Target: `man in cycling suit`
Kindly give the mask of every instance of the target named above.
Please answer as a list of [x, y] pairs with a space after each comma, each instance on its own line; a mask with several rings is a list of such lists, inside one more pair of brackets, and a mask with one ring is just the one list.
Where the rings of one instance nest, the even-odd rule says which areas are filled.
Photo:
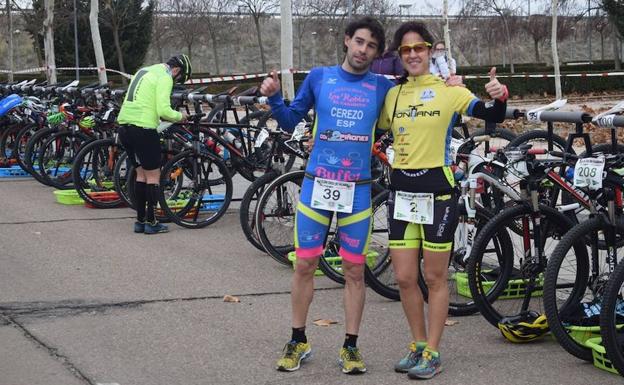
[[161, 120], [176, 122], [186, 119], [183, 114], [171, 108], [170, 99], [174, 81], [182, 84], [190, 78], [192, 71], [191, 63], [187, 55], [182, 54], [171, 58], [165, 63], [160, 63], [140, 69], [133, 77], [129, 86], [117, 120], [120, 125], [119, 130], [119, 137], [128, 154], [128, 158], [133, 164], [136, 170], [135, 197], [137, 220], [134, 225], [134, 232], [139, 233], [151, 234], [167, 232], [169, 227], [157, 222], [155, 218], [155, 209], [158, 199], [161, 158], [160, 138], [156, 130]]
[[343, 373], [364, 373], [366, 368], [356, 344], [362, 316], [365, 296], [364, 265], [369, 242], [371, 209], [371, 152], [376, 121], [382, 107], [385, 95], [393, 84], [384, 77], [369, 72], [371, 61], [384, 50], [384, 29], [377, 20], [367, 17], [349, 23], [345, 31], [344, 43], [346, 54], [344, 62], [338, 66], [313, 68], [300, 87], [296, 97], [289, 107], [285, 105], [279, 92], [279, 81], [275, 73], [264, 81], [260, 93], [269, 97], [273, 115], [284, 129], [291, 130], [313, 106], [316, 114], [313, 130], [314, 145], [307, 166], [295, 219], [295, 246], [297, 262], [292, 284], [291, 298], [292, 310], [292, 338], [285, 346], [283, 356], [277, 363], [277, 370], [293, 371], [298, 369], [302, 360], [310, 355], [311, 349], [305, 334], [305, 324], [314, 289], [314, 272], [324, 248], [324, 243], [333, 213], [337, 212], [339, 231], [340, 253], [346, 283], [344, 296], [346, 328], [346, 337], [339, 355]]

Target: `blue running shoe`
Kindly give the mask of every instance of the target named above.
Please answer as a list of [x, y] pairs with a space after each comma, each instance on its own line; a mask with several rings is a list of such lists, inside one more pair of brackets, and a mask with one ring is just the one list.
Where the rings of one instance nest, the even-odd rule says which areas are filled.
[[411, 342], [409, 346], [409, 350], [405, 357], [402, 358], [399, 362], [395, 364], [394, 369], [397, 372], [404, 373], [408, 372], [408, 370], [417, 365], [418, 361], [421, 357], [424, 350], [426, 346], [426, 343], [417, 344], [416, 342]]
[[136, 221], [134, 224], [134, 232], [137, 233], [144, 233], [145, 229], [145, 223], [143, 222]]
[[430, 351], [429, 349], [425, 349], [417, 365], [412, 368], [408, 370], [408, 377], [412, 379], [429, 379], [433, 377], [442, 371], [441, 361], [439, 353]]
[[155, 224], [146, 223], [145, 226], [144, 233], [146, 234], [150, 234], [165, 233], [169, 231], [168, 226], [164, 225], [160, 223], [156, 222]]

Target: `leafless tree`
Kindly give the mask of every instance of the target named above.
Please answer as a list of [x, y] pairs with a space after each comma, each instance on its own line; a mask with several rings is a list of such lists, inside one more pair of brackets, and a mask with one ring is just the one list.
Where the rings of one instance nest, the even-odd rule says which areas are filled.
[[513, 31], [514, 33], [517, 29], [510, 25], [516, 21], [515, 16], [519, 13], [520, 5], [518, 1], [510, 0], [466, 0], [461, 13], [468, 15], [481, 15], [487, 13], [494, 13], [500, 18], [503, 28], [506, 44], [505, 48], [510, 62], [510, 68], [512, 73], [515, 73], [514, 62], [514, 51], [512, 43]]
[[522, 27], [531, 38], [533, 42], [534, 54], [534, 59], [536, 63], [540, 63], [540, 52], [539, 48], [541, 43], [548, 40], [551, 34], [551, 19], [549, 16], [540, 14], [533, 14], [521, 23]]
[[152, 39], [151, 44], [154, 46], [157, 53], [159, 62], [164, 62], [165, 58], [163, 53], [164, 43], [168, 41], [171, 37], [170, 33], [169, 16], [162, 13], [163, 10], [162, 1], [155, 1], [155, 13], [152, 25]]
[[224, 35], [224, 31], [227, 21], [223, 15], [223, 12], [231, 7], [233, 0], [204, 0], [208, 9], [210, 10], [210, 13], [202, 17], [202, 23], [207, 30], [211, 44], [212, 51], [215, 68], [215, 73], [220, 74], [221, 72], [219, 60], [219, 43]]
[[601, 56], [601, 60], [605, 60], [605, 52], [604, 47], [605, 37], [612, 33], [611, 28], [611, 24], [609, 21], [607, 16], [596, 11], [596, 15], [590, 18], [590, 21], [592, 30], [598, 32], [600, 38]]
[[186, 48], [187, 54], [192, 61], [193, 56], [193, 47], [205, 37], [205, 29], [201, 15], [209, 13], [208, 1], [203, 0], [161, 0], [161, 7], [169, 14], [168, 24], [171, 31], [180, 41]]
[[267, 69], [264, 48], [262, 40], [261, 25], [262, 19], [268, 17], [270, 13], [276, 10], [279, 6], [279, 2], [275, 0], [240, 0], [240, 3], [245, 10], [249, 12], [254, 23], [256, 31], [262, 67], [262, 71], [266, 73]]

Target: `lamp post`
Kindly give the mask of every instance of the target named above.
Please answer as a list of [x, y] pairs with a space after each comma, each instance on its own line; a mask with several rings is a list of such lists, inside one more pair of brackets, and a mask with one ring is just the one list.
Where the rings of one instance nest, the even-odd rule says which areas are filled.
[[311, 61], [312, 67], [315, 67], [317, 62], [316, 63], [317, 57], [317, 33], [318, 32], [314, 31], [312, 32], [311, 33], [313, 42], [312, 47], [312, 59]]
[[472, 30], [474, 33], [474, 37], [476, 37], [475, 42], [476, 40], [477, 46], [477, 62], [480, 67], [481, 65], [481, 61], [480, 44], [480, 40], [478, 36], [477, 35], [479, 30], [477, 27], [473, 27]]
[[[403, 22], [403, 16], [409, 16], [410, 14], [410, 10], [412, 6], [412, 4], [409, 4], [405, 3], [403, 4], [399, 4], [400, 14], [402, 20]], [[403, 11], [406, 10], [405, 12]]]
[[76, 0], [73, 0], [73, 11], [74, 33], [74, 44], [75, 54], [76, 80], [79, 80], [79, 59], [78, 38], [77, 17], [77, 13]]

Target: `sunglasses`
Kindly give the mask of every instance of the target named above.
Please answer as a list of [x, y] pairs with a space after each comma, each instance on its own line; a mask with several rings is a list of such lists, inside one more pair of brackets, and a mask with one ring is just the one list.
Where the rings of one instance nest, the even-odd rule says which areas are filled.
[[408, 44], [399, 46], [398, 51], [400, 55], [404, 55], [409, 54], [412, 50], [416, 53], [418, 54], [423, 52], [428, 49], [432, 46], [431, 43], [425, 42], [421, 42], [413, 44]]

